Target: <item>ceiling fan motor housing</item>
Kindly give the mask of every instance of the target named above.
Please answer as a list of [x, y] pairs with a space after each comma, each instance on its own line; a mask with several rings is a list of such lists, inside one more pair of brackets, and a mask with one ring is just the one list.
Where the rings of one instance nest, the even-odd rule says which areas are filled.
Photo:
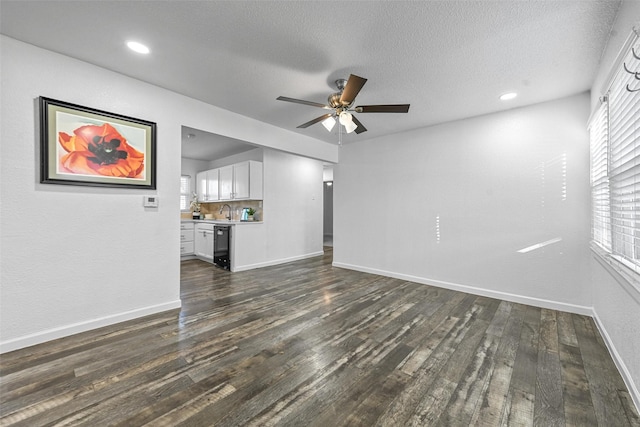
[[328, 104], [333, 108], [339, 108], [344, 106], [340, 101], [343, 91], [347, 83], [347, 79], [339, 79], [334, 82], [339, 92], [329, 95], [328, 100]]
[[337, 108], [342, 106], [340, 100], [342, 92], [337, 92], [339, 93], [334, 93], [328, 96], [328, 104], [333, 108]]

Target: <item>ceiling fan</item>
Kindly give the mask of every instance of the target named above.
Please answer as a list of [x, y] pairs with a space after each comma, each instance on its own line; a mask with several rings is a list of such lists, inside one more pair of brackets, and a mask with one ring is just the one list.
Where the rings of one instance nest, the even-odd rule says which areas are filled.
[[313, 106], [332, 111], [296, 127], [299, 128], [306, 128], [314, 124], [321, 122], [329, 132], [332, 130], [336, 122], [336, 118], [344, 126], [347, 133], [355, 132], [357, 135], [368, 130], [360, 122], [351, 112], [362, 113], [407, 113], [411, 104], [366, 105], [352, 107], [355, 99], [368, 79], [352, 74], [347, 79], [337, 79], [335, 83], [339, 92], [329, 95], [328, 100], [328, 105], [319, 103], [280, 96], [276, 99], [278, 100]]

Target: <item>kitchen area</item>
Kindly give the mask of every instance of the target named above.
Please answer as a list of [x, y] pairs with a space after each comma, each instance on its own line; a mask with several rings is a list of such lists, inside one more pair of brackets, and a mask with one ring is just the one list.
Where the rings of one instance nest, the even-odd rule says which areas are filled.
[[238, 140], [183, 126], [182, 151], [180, 232], [180, 260], [196, 259], [210, 263], [213, 267], [235, 272], [322, 255], [323, 213], [323, 167], [320, 161], [257, 146]]

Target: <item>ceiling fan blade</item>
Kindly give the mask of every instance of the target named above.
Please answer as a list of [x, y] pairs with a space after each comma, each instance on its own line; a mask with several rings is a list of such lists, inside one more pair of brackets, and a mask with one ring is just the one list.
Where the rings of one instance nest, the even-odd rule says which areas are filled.
[[276, 99], [278, 100], [295, 103], [312, 106], [318, 107], [326, 109], [331, 109], [331, 107], [327, 105], [310, 101], [301, 100], [287, 97], [280, 96]]
[[299, 128], [306, 128], [316, 123], [320, 122], [333, 115], [332, 113], [327, 113], [310, 121], [305, 123], [298, 126], [296, 127]]
[[349, 105], [353, 102], [360, 91], [368, 79], [351, 74], [344, 89], [340, 98], [341, 105]]
[[355, 133], [358, 134], [368, 131], [356, 117], [352, 115], [352, 120], [357, 126], [356, 130], [355, 128]]
[[359, 113], [407, 113], [411, 104], [394, 104], [392, 105], [373, 105], [357, 106], [354, 110]]

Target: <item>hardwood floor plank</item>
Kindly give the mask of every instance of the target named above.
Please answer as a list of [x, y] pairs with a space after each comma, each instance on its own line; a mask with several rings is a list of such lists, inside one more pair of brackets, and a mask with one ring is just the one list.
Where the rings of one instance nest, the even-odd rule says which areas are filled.
[[582, 359], [579, 348], [565, 344], [560, 344], [559, 347], [562, 375], [563, 395], [565, 418], [565, 422], [567, 426], [594, 426], [598, 425], [589, 390], [588, 381], [582, 363]]
[[[458, 310], [459, 306], [455, 306], [451, 313], [462, 314], [462, 318], [449, 316], [442, 321], [440, 328], [436, 330], [436, 337], [437, 345], [434, 350], [421, 366], [418, 372], [414, 374], [415, 380], [407, 386], [403, 392], [399, 394], [378, 421], [378, 425], [405, 425], [423, 422], [427, 418], [440, 413], [429, 414], [429, 408], [434, 405], [446, 405], [449, 399], [447, 395], [453, 392], [452, 384], [459, 375], [460, 363], [469, 357], [468, 350], [477, 346], [484, 332], [488, 326], [487, 322], [475, 320], [476, 307], [471, 307], [475, 297], [462, 299], [460, 305], [472, 308], [465, 312]], [[460, 345], [464, 346], [461, 351], [456, 351]]]
[[576, 347], [578, 346], [577, 338], [573, 324], [573, 319], [570, 313], [562, 312], [557, 312], [557, 327], [558, 331], [559, 343], [560, 343]]
[[636, 427], [640, 427], [640, 417], [638, 413], [632, 409], [635, 407], [631, 396], [627, 390], [621, 390], [617, 393], [622, 403], [623, 409], [628, 420], [631, 426]]
[[[339, 406], [333, 406], [330, 411], [324, 411], [314, 419], [311, 425], [317, 426], [326, 425], [344, 426], [351, 425], [368, 425], [376, 419], [379, 412], [383, 411], [390, 400], [385, 399], [385, 403], [381, 404], [380, 400], [395, 388], [399, 388], [402, 383], [397, 377], [392, 378], [392, 373], [411, 350], [411, 348], [399, 343], [379, 361], [374, 367], [366, 369], [357, 369], [361, 372], [356, 381], [343, 385], [342, 392], [343, 398]], [[385, 388], [380, 390], [380, 378], [390, 378]], [[293, 421], [295, 417], [289, 414], [289, 420]]]
[[596, 338], [595, 325], [592, 319], [583, 316], [573, 315], [576, 334], [581, 354], [596, 417], [599, 424], [609, 423], [618, 426], [627, 426], [632, 425], [627, 417], [619, 396], [619, 391], [626, 391], [626, 387], [606, 349]]
[[195, 259], [181, 263], [181, 310], [153, 315], [0, 355], [0, 426], [197, 426], [464, 426], [639, 426], [637, 410], [591, 318], [333, 267], [329, 247], [323, 256], [234, 274]]
[[519, 391], [520, 398], [535, 395], [538, 349], [540, 314], [540, 309], [525, 305], [524, 309], [522, 329], [515, 363], [511, 381], [511, 386]]
[[33, 347], [28, 348], [19, 352], [4, 353], [0, 359], [0, 377], [9, 380], [11, 374], [15, 372], [26, 373], [31, 368], [38, 369], [50, 362], [46, 370], [48, 370], [56, 363], [64, 365], [70, 361], [64, 357], [75, 358], [96, 348], [118, 342], [127, 337], [141, 338], [139, 334], [146, 332], [156, 334], [158, 330], [157, 328], [174, 322], [178, 315], [178, 310], [172, 310], [162, 313], [101, 328], [90, 334], [79, 334], [47, 342], [45, 346], [38, 346], [38, 351], [30, 351]]
[[508, 406], [505, 413], [506, 417], [503, 420], [503, 425], [514, 427], [526, 427], [533, 426], [534, 416], [534, 395], [525, 391], [520, 390], [516, 388], [512, 388], [510, 393]]
[[538, 354], [538, 363], [536, 379], [536, 387], [534, 411], [534, 424], [544, 426], [565, 426], [560, 358], [558, 353], [547, 350], [541, 347]]
[[556, 312], [555, 310], [541, 309], [540, 326], [539, 349], [542, 351], [546, 351], [554, 353], [558, 353], [559, 336], [558, 335], [558, 326]]
[[499, 337], [493, 334], [485, 334], [479, 346], [472, 352], [472, 359], [458, 381], [455, 391], [443, 413], [438, 420], [438, 425], [444, 426], [459, 425], [469, 425], [475, 411], [475, 408], [481, 404], [483, 394], [486, 390], [485, 384], [493, 371], [495, 361], [494, 356], [499, 343]]
[[536, 380], [536, 386], [534, 412], [534, 425], [561, 426], [565, 425], [560, 358], [558, 351], [559, 342], [556, 312], [552, 310], [542, 309], [541, 313]]
[[[494, 366], [482, 395], [482, 399], [476, 407], [470, 423], [471, 425], [494, 426], [500, 425], [506, 406], [510, 404], [509, 389], [517, 352], [520, 340], [521, 330], [523, 321], [522, 316], [524, 306], [503, 302], [502, 306], [507, 306], [501, 311], [508, 311], [509, 314], [501, 334], [499, 344], [494, 357]], [[490, 326], [487, 332], [496, 330]], [[495, 316], [500, 317], [504, 315], [500, 313]]]

